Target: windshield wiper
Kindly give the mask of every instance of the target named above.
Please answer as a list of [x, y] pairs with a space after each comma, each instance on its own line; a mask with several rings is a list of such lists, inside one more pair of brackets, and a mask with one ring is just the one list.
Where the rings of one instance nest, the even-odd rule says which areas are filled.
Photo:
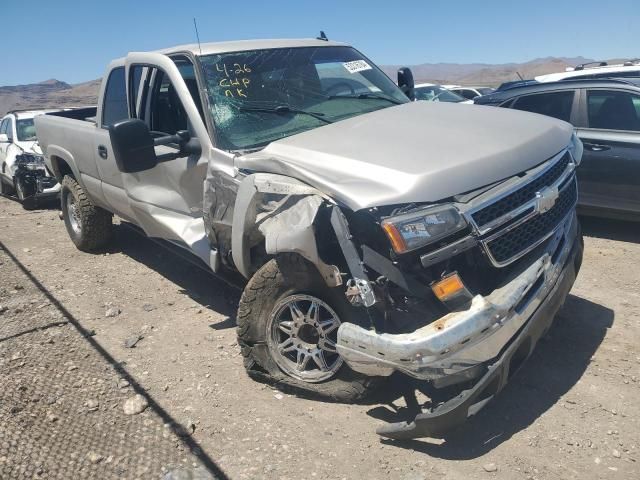
[[334, 122], [330, 120], [325, 118], [323, 113], [316, 112], [312, 112], [296, 108], [289, 105], [280, 105], [273, 107], [250, 107], [240, 106], [236, 107], [241, 111], [260, 112], [282, 114], [290, 113], [295, 114], [302, 114], [310, 116], [328, 124], [332, 123]]
[[330, 100], [343, 98], [356, 99], [376, 99], [385, 100], [391, 103], [398, 105], [404, 103], [394, 98], [384, 95], [373, 93], [368, 93], [364, 92], [366, 93], [362, 93], [355, 95], [332, 95], [324, 98]]

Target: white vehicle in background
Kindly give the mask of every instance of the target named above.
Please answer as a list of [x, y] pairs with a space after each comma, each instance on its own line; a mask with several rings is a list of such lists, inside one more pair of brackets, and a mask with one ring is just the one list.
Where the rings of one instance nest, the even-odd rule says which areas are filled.
[[473, 104], [473, 101], [464, 98], [456, 93], [452, 92], [440, 85], [428, 83], [415, 84], [414, 90], [415, 100], [442, 102], [458, 103]]
[[537, 76], [535, 80], [542, 83], [559, 81], [569, 79], [604, 78], [611, 78], [640, 77], [640, 59], [632, 59], [620, 64], [616, 64], [610, 65], [605, 62], [594, 62], [577, 65], [576, 67], [568, 67], [565, 72], [561, 72]]
[[472, 101], [476, 97], [489, 94], [494, 92], [496, 90], [494, 88], [483, 86], [471, 86], [449, 85], [443, 85], [443, 87], [463, 97], [468, 100]]
[[0, 123], [0, 193], [10, 195], [15, 193], [25, 209], [32, 209], [37, 206], [38, 200], [57, 196], [60, 190], [60, 186], [54, 177], [53, 178], [46, 168], [42, 151], [37, 140], [34, 119], [37, 116], [58, 110], [27, 110], [23, 111], [13, 111], [4, 116]]

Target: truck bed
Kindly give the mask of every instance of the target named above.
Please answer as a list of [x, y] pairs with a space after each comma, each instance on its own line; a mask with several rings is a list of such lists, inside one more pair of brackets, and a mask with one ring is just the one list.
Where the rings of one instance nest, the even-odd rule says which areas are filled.
[[61, 110], [61, 111], [49, 113], [45, 115], [51, 116], [62, 117], [72, 119], [85, 121], [95, 123], [95, 119], [97, 111], [97, 107], [93, 106], [94, 107], [84, 107]]
[[99, 185], [100, 176], [95, 159], [97, 146], [101, 141], [97, 137], [107, 130], [98, 129], [96, 125], [96, 107], [83, 107], [37, 116], [34, 121], [39, 142], [45, 157], [45, 162], [49, 170], [61, 180], [61, 176], [56, 173], [60, 164], [65, 164], [71, 171], [76, 179], [98, 204], [103, 199]]

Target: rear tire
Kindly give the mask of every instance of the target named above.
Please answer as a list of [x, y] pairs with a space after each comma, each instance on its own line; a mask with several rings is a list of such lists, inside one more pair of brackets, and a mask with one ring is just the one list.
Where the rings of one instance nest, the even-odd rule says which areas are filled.
[[89, 198], [86, 193], [73, 177], [66, 175], [61, 182], [61, 205], [65, 226], [71, 239], [78, 249], [87, 252], [95, 251], [103, 248], [110, 242], [113, 232], [112, 213], [94, 205]]
[[[254, 379], [277, 385], [280, 389], [307, 396], [348, 403], [363, 400], [377, 388], [381, 379], [360, 374], [350, 369], [335, 352], [335, 333], [340, 322], [352, 317], [349, 305], [341, 291], [327, 287], [314, 266], [296, 254], [285, 254], [269, 261], [248, 281], [241, 298], [237, 315], [237, 334], [247, 372]], [[304, 315], [305, 330], [299, 327], [302, 316], [297, 324], [288, 302], [300, 308], [299, 313]], [[315, 301], [315, 312], [310, 315], [319, 321], [307, 322]], [[281, 337], [277, 337], [280, 330], [287, 332]], [[337, 325], [330, 324], [333, 317], [337, 321]], [[303, 362], [302, 371], [296, 371], [299, 367]], [[283, 311], [285, 316], [283, 321], [280, 315]], [[324, 330], [319, 324], [328, 325]]]

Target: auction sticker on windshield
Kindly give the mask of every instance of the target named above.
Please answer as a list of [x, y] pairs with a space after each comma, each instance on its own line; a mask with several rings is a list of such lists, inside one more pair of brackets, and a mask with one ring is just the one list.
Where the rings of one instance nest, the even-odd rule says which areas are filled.
[[351, 74], [363, 71], [373, 69], [366, 61], [362, 60], [355, 60], [357, 61], [346, 62], [342, 64]]

